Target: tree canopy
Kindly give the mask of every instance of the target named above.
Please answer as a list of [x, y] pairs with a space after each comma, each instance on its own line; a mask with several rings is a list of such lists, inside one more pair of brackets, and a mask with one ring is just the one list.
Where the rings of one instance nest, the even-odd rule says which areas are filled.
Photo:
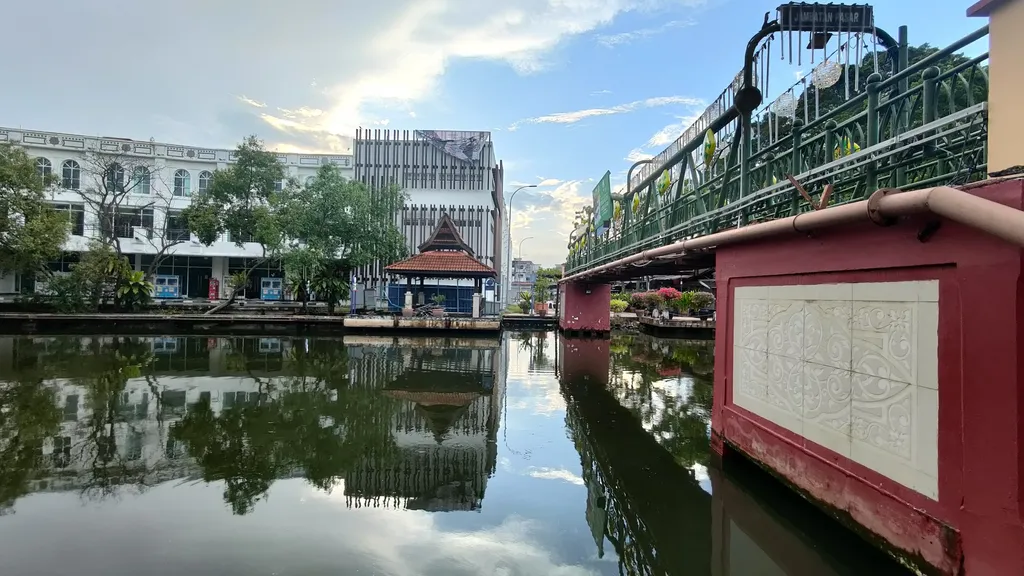
[[69, 220], [65, 214], [55, 211], [46, 200], [46, 190], [53, 182], [53, 175], [37, 173], [36, 164], [23, 149], [3, 143], [0, 147], [0, 275], [9, 272], [32, 272], [38, 270], [47, 262], [57, 257], [67, 237], [69, 229]]

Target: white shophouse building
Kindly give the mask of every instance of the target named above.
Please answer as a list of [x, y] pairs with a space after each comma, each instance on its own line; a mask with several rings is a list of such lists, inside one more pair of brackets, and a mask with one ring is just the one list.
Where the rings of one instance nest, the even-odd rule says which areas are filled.
[[[66, 271], [76, 260], [77, 254], [86, 250], [90, 239], [99, 236], [99, 219], [83, 196], [90, 190], [101, 190], [96, 155], [122, 162], [133, 174], [125, 174], [126, 181], [133, 181], [130, 191], [118, 205], [114, 226], [121, 241], [121, 250], [132, 259], [137, 270], [146, 270], [164, 243], [178, 242], [165, 251], [169, 255], [156, 272], [165, 287], [167, 278], [177, 277], [177, 296], [207, 298], [212, 278], [222, 294], [226, 294], [225, 281], [233, 271], [244, 269], [246, 258], [259, 258], [262, 254], [259, 244], [247, 242], [240, 247], [226, 235], [207, 247], [185, 232], [174, 216], [190, 204], [192, 194], [203, 191], [209, 183], [214, 171], [226, 168], [234, 159], [235, 151], [110, 137], [98, 137], [0, 127], [0, 142], [18, 145], [35, 158], [38, 171], [52, 173], [59, 180], [50, 197], [54, 205], [72, 213], [72, 230], [65, 247], [66, 254], [50, 265], [53, 270]], [[303, 182], [312, 177], [323, 163], [335, 163], [348, 178], [353, 177], [353, 157], [348, 155], [280, 154], [278, 158], [285, 167], [286, 176]], [[0, 276], [0, 294], [18, 293], [23, 290], [23, 279], [16, 275]], [[257, 278], [281, 275], [270, 268], [256, 273]]]

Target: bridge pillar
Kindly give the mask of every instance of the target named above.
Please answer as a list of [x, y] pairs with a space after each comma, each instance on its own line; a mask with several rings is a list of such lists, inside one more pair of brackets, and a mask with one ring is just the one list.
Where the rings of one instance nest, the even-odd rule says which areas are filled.
[[561, 284], [559, 294], [558, 320], [560, 330], [578, 332], [592, 332], [605, 333], [610, 331], [610, 311], [611, 289], [610, 284], [594, 284], [596, 283], [580, 282], [565, 282]]
[[[1024, 574], [1024, 285], [1021, 248], [980, 231], [934, 216], [907, 217], [885, 228], [870, 222], [820, 230], [809, 236], [787, 235], [718, 248], [716, 255], [718, 298], [712, 443], [717, 452], [740, 452], [781, 478], [844, 523], [890, 545], [906, 561], [945, 574]], [[1021, 210], [1024, 206], [1024, 181], [993, 182], [970, 193]]]

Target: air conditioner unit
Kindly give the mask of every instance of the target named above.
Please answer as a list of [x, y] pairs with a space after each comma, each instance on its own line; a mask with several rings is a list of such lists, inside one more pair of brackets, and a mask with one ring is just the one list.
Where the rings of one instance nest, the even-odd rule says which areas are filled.
[[147, 227], [135, 226], [132, 227], [134, 241], [135, 240], [141, 242], [151, 240], [153, 236], [153, 232], [152, 228]]

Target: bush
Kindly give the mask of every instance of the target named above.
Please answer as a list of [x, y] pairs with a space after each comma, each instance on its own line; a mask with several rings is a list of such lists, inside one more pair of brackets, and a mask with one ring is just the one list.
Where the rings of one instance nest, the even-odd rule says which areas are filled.
[[611, 312], [620, 313], [625, 311], [628, 305], [628, 303], [622, 300], [613, 299], [611, 301], [610, 308]]
[[696, 291], [691, 293], [691, 299], [693, 308], [698, 309], [706, 309], [710, 308], [714, 305], [715, 299], [713, 295], [710, 292]]

